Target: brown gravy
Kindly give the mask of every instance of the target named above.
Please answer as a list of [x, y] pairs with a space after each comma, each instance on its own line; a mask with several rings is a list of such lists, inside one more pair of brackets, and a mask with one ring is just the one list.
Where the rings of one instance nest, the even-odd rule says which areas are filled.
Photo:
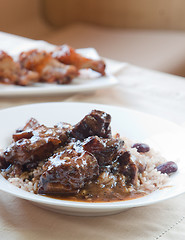
[[117, 198], [112, 198], [114, 199], [108, 198], [93, 198], [85, 199], [79, 198], [75, 196], [65, 196], [67, 197], [61, 196], [48, 196], [44, 195], [47, 197], [61, 200], [72, 201], [83, 202], [98, 203], [115, 202], [131, 200], [135, 199], [140, 198], [146, 195], [146, 193], [125, 193], [121, 196], [123, 197]]
[[92, 183], [89, 185], [84, 189], [75, 195], [57, 195], [53, 196], [51, 195], [46, 197], [49, 197], [62, 200], [72, 201], [85, 202], [89, 202], [94, 203], [99, 202], [99, 203], [125, 201], [130, 200], [142, 197], [146, 195], [146, 193], [142, 192], [138, 192], [134, 191], [130, 192], [126, 192], [124, 188], [119, 188], [121, 187], [117, 186], [113, 188], [105, 188], [107, 187], [102, 188], [94, 183]]

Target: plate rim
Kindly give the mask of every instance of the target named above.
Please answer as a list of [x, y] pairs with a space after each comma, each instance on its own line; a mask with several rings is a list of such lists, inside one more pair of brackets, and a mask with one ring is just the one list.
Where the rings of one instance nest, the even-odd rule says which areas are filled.
[[[68, 94], [84, 92], [89, 92], [101, 89], [111, 88], [109, 87], [115, 86], [119, 83], [118, 79], [113, 75], [107, 75], [108, 80], [107, 82], [103, 81], [102, 81], [100, 85], [92, 83], [91, 84], [73, 85], [53, 85], [52, 83], [51, 88], [42, 88], [36, 87], [32, 90], [29, 89], [29, 87], [24, 87], [24, 85], [21, 89], [17, 89], [16, 92], [14, 89], [6, 90], [5, 92], [5, 89], [1, 89], [0, 93], [0, 97], [12, 97], [31, 96], [44, 96], [58, 94], [56, 95], [63, 94]], [[10, 85], [10, 87], [15, 87], [12, 85]], [[100, 77], [99, 79], [102, 80], [100, 79], [105, 77]], [[3, 85], [4, 87], [4, 84], [1, 84], [0, 86]], [[97, 79], [95, 80], [98, 80], [98, 77]]]

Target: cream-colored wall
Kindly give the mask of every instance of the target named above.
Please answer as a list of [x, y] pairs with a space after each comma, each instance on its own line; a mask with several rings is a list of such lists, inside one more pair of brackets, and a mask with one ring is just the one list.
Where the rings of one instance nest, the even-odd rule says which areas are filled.
[[2, 31], [15, 34], [38, 39], [41, 38], [50, 30], [50, 27], [46, 24], [41, 15], [40, 7], [40, 0], [0, 0], [0, 31]]
[[8, 32], [32, 38], [39, 39], [50, 33], [55, 27], [61, 27], [72, 23], [79, 22], [92, 23], [100, 25], [112, 27], [129, 28], [158, 29], [185, 30], [185, 0], [0, 0], [0, 31]]
[[[137, 65], [184, 76], [184, 68], [185, 64], [184, 59], [184, 46], [185, 33], [181, 31], [137, 31], [127, 30], [124, 28], [151, 29], [185, 30], [185, 0], [0, 0], [0, 31], [7, 32], [35, 39], [43, 39], [57, 44], [68, 43], [75, 47], [85, 47], [89, 46], [96, 47], [102, 55], [122, 61], [128, 61]], [[78, 26], [78, 21], [112, 27], [111, 29], [106, 27], [100, 28], [87, 24], [82, 27]], [[64, 28], [61, 27], [69, 24], [73, 23], [71, 26]], [[55, 30], [57, 26], [61, 28]], [[74, 23], [77, 23], [76, 29]], [[114, 28], [119, 27], [119, 29]]]
[[61, 0], [63, 1], [55, 0], [43, 0], [42, 2], [44, 15], [46, 20], [55, 26], [61, 26], [78, 21], [88, 22], [106, 26], [115, 27], [129, 28], [162, 29], [185, 30], [185, 0]]

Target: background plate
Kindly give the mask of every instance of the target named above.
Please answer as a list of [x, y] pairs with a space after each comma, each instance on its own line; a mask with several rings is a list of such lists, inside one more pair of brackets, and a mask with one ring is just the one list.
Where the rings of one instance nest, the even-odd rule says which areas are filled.
[[[106, 76], [101, 76], [97, 73], [89, 70], [79, 70], [82, 74], [77, 78], [73, 79], [72, 83], [64, 85], [52, 84], [38, 83], [31, 86], [20, 86], [0, 84], [0, 96], [4, 97], [6, 96], [10, 97], [21, 96], [35, 96], [59, 94], [66, 94], [82, 92], [93, 91], [99, 89], [106, 88], [117, 84], [118, 80], [112, 75], [121, 69], [125, 66], [125, 64], [113, 61], [112, 60], [110, 64], [108, 60], [105, 60], [106, 64]], [[35, 48], [41, 50], [50, 51], [54, 50], [56, 46], [44, 41], [38, 41], [30, 39], [21, 38], [21, 44], [17, 43], [12, 40], [12, 44], [1, 46], [2, 49], [7, 52], [16, 60], [19, 54], [23, 51], [27, 51]], [[77, 49], [76, 51], [86, 57], [94, 59], [98, 59], [100, 58], [97, 52], [94, 48], [85, 48], [83, 49]]]

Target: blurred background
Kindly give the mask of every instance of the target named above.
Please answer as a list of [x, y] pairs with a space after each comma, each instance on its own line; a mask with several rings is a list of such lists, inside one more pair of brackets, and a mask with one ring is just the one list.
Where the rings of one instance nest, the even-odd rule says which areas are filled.
[[138, 66], [181, 76], [185, 76], [185, 0], [179, 0], [98, 0], [22, 0], [0, 0], [0, 31], [14, 34], [34, 39], [42, 39], [54, 44], [62, 44], [66, 43], [76, 48], [91, 47], [95, 47], [101, 56], [130, 63]]

